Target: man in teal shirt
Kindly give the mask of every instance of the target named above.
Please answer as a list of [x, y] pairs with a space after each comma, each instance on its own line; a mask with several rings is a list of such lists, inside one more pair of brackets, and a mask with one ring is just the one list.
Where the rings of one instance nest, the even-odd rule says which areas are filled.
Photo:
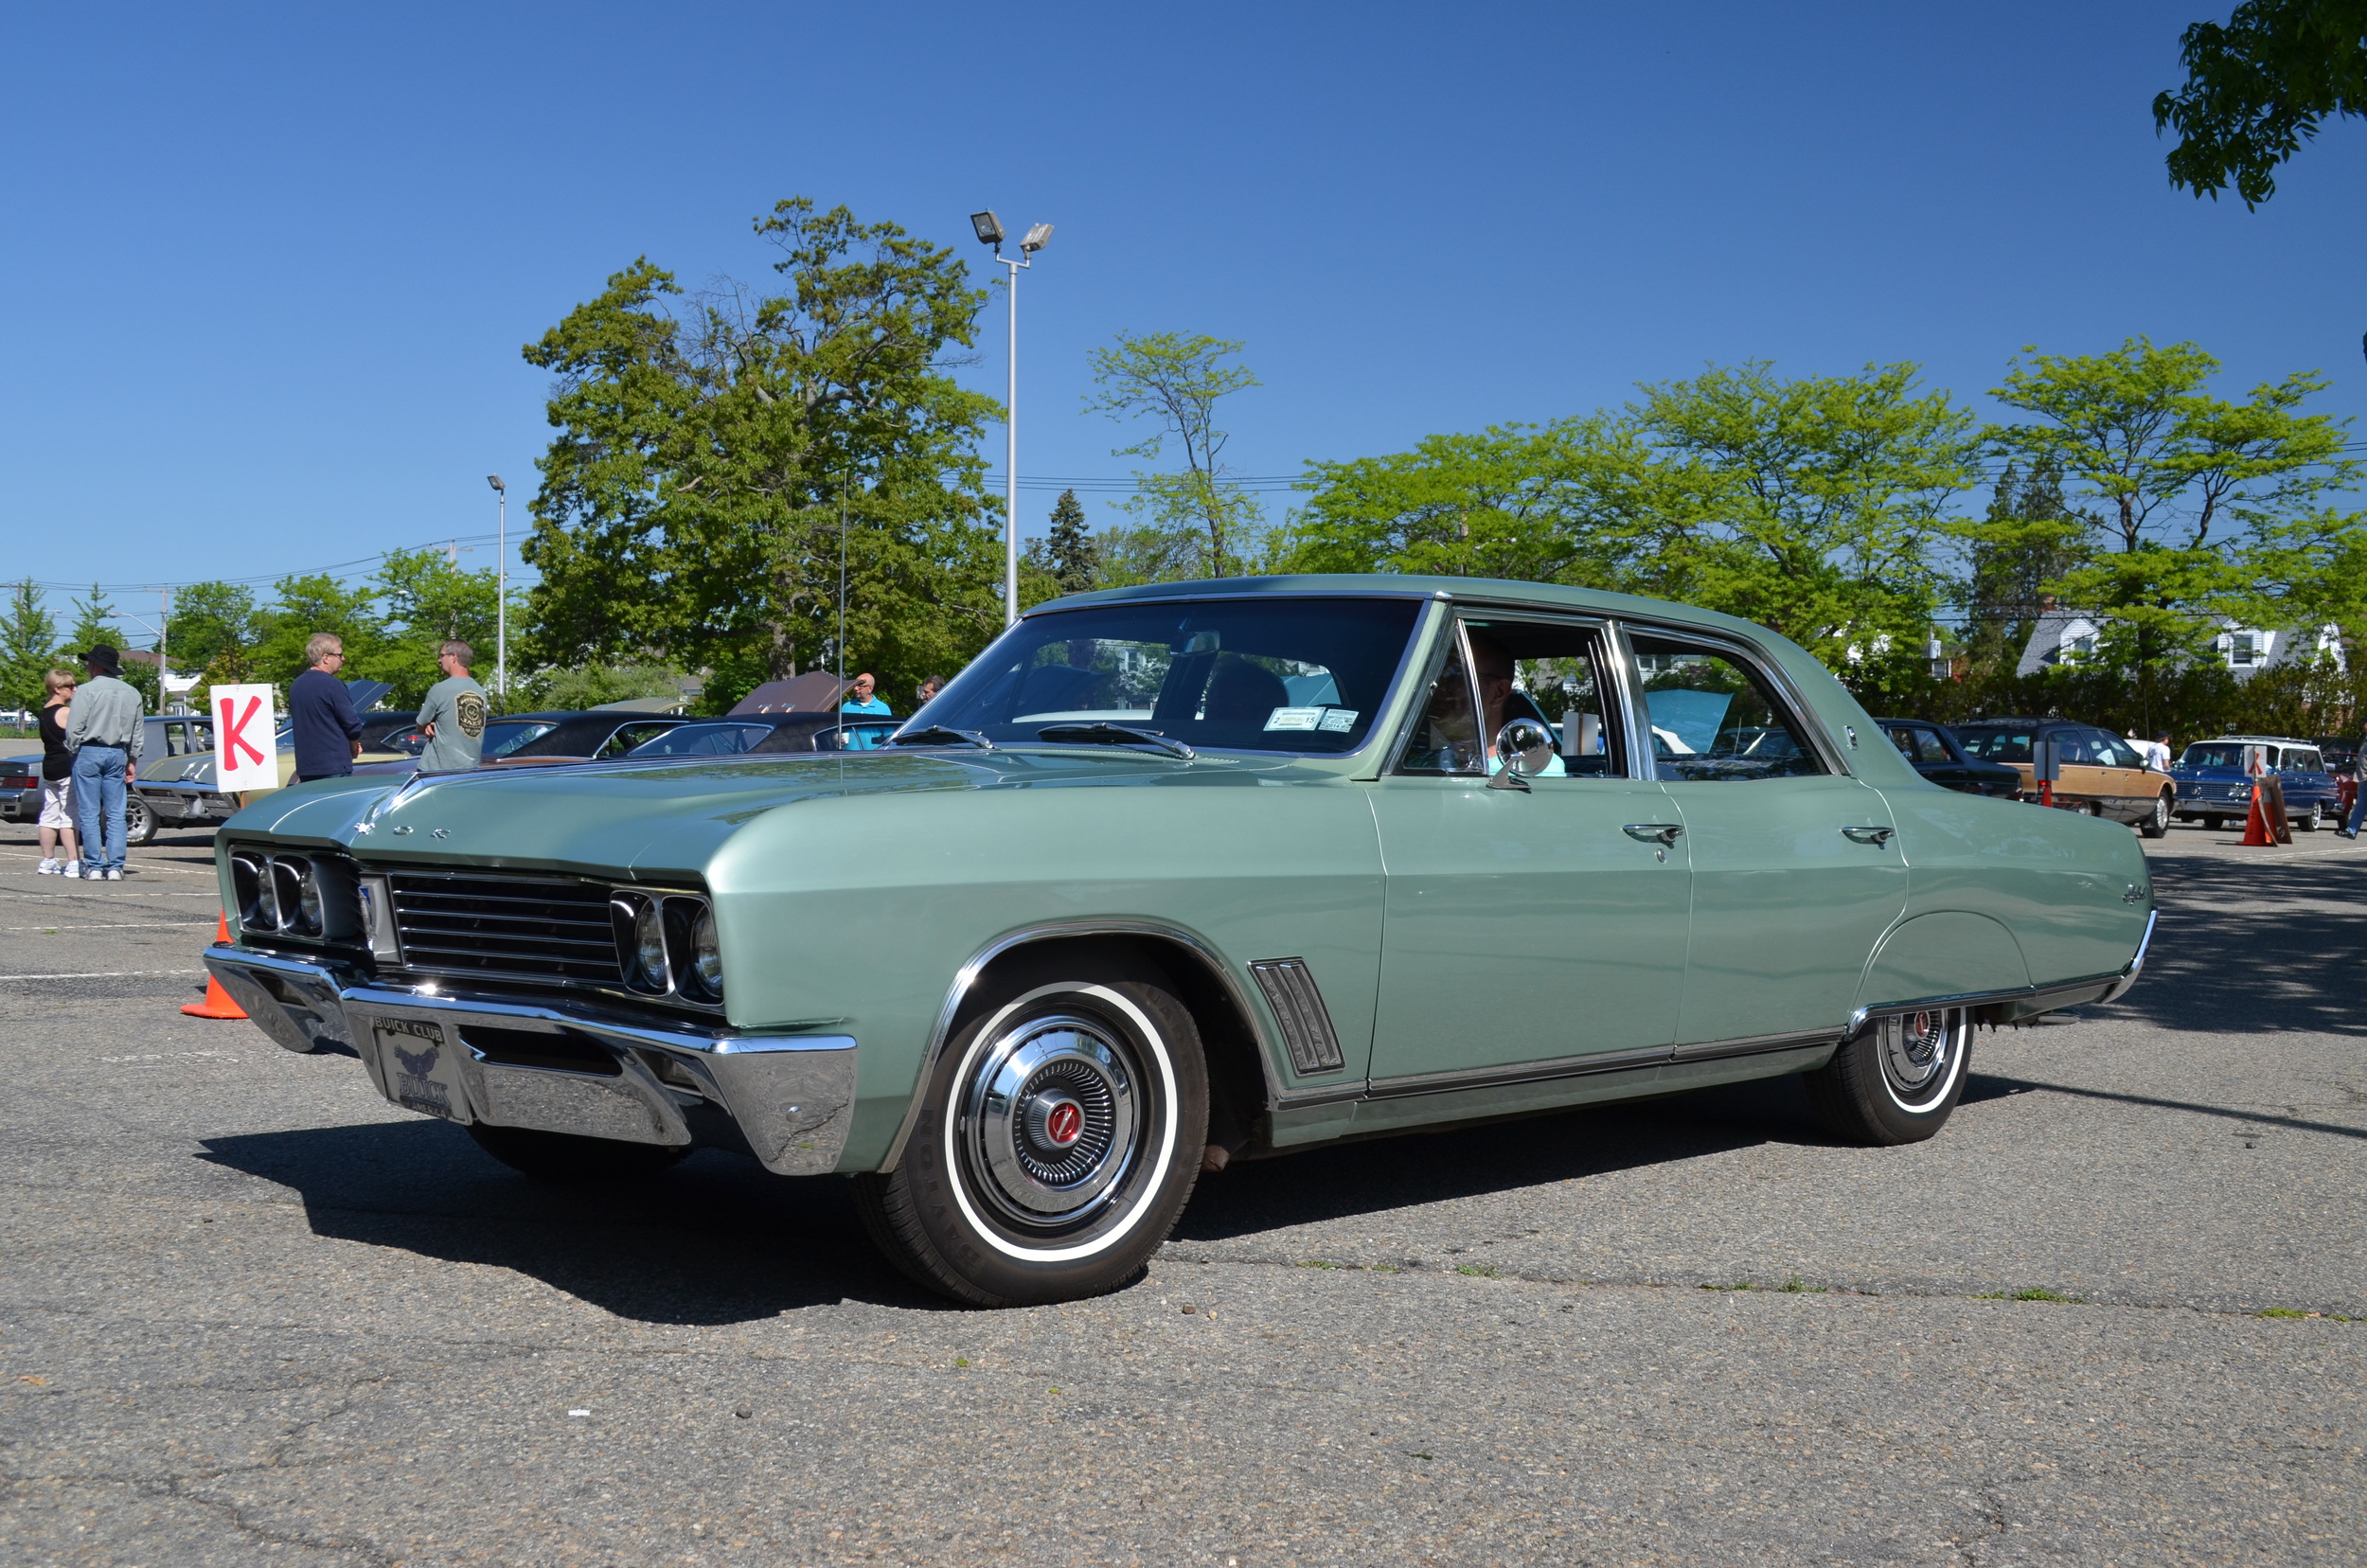
[[420, 772], [439, 772], [473, 769], [479, 765], [489, 710], [485, 693], [469, 673], [473, 650], [464, 641], [450, 640], [440, 646], [437, 664], [447, 677], [429, 689], [418, 715], [419, 727], [429, 739], [419, 757]]
[[883, 717], [892, 717], [892, 710], [885, 703], [875, 696], [876, 684], [872, 673], [861, 672], [853, 681], [847, 698], [842, 704], [841, 713]]

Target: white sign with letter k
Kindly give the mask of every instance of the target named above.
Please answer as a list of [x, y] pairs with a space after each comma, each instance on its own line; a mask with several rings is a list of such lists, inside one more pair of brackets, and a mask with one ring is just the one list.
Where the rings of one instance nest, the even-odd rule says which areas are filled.
[[226, 793], [275, 789], [281, 784], [275, 742], [273, 689], [269, 685], [217, 685], [208, 693], [215, 746], [216, 790]]

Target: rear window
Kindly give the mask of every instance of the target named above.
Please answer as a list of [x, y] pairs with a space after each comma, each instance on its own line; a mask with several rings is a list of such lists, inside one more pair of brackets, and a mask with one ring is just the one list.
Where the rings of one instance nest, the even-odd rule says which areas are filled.
[[558, 727], [555, 722], [516, 721], [489, 724], [483, 733], [481, 757], [487, 758], [507, 756], [530, 741], [549, 733]]
[[687, 756], [738, 755], [748, 751], [774, 733], [774, 726], [728, 722], [686, 723], [653, 738], [627, 754], [635, 757]]
[[2023, 763], [2033, 761], [2033, 729], [2026, 727], [1997, 727], [1993, 728], [1960, 728], [1956, 733], [1959, 740], [1968, 754], [1985, 760], [2003, 763]]

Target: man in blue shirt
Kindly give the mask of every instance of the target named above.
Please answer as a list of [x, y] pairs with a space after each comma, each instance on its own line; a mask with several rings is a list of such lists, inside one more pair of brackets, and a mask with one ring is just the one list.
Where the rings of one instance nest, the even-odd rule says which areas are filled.
[[872, 673], [861, 672], [853, 681], [847, 698], [842, 704], [841, 713], [882, 717], [892, 717], [892, 710], [885, 703], [875, 696], [876, 684]]
[[353, 759], [361, 755], [362, 725], [345, 684], [335, 675], [345, 661], [341, 640], [333, 633], [320, 633], [310, 637], [305, 651], [310, 668], [292, 684], [289, 694], [294, 757], [294, 782], [351, 775]]

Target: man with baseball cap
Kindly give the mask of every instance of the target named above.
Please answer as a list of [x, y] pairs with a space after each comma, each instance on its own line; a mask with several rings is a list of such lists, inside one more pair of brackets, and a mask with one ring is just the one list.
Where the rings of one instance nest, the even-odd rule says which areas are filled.
[[78, 686], [64, 742], [75, 751], [72, 797], [81, 827], [82, 875], [85, 880], [122, 881], [126, 858], [126, 786], [134, 776], [144, 739], [144, 703], [139, 693], [120, 679], [119, 653], [113, 646], [101, 643], [86, 650], [81, 657], [90, 677]]

